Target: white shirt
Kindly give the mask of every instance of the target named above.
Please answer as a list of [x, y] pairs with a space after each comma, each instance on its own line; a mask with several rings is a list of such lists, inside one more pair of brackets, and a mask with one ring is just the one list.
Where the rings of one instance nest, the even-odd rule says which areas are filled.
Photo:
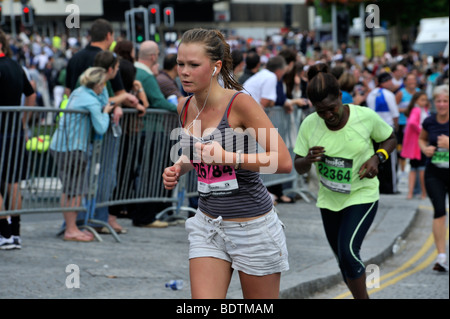
[[[390, 91], [386, 89], [376, 88], [371, 91], [367, 97], [367, 106], [371, 109], [378, 113], [380, 117], [384, 119], [384, 121], [393, 127], [394, 123], [393, 119], [399, 117], [398, 106], [396, 102], [395, 95]], [[377, 97], [382, 99], [381, 94], [383, 94], [385, 104], [378, 102], [377, 104]]]
[[135, 61], [134, 64], [135, 67], [138, 68], [142, 69], [143, 70], [151, 75], [154, 75], [150, 68], [146, 65], [138, 61]]
[[252, 76], [243, 84], [245, 93], [249, 93], [259, 104], [262, 98], [270, 100], [275, 102], [277, 97], [277, 90], [276, 92], [277, 84], [277, 78], [276, 74], [266, 69], [262, 69], [254, 75]]

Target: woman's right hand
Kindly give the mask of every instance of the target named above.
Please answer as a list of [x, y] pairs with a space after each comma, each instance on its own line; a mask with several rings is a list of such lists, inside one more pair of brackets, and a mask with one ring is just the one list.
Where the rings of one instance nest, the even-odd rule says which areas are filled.
[[423, 149], [423, 151], [424, 155], [430, 158], [433, 157], [434, 154], [437, 148], [434, 146], [430, 145]]
[[309, 172], [313, 163], [321, 161], [325, 151], [324, 147], [318, 146], [314, 146], [309, 149], [307, 155], [303, 157], [298, 155], [296, 155], [294, 162], [294, 166], [298, 174], [302, 175], [308, 172]]
[[163, 182], [165, 189], [170, 190], [174, 189], [178, 183], [178, 178], [179, 180], [181, 170], [181, 166], [178, 164], [174, 164], [174, 165], [165, 169], [162, 175], [163, 178]]
[[103, 112], [109, 114], [113, 111], [115, 104], [108, 103], [105, 107], [104, 106]]
[[322, 160], [322, 156], [324, 155], [325, 151], [324, 147], [319, 146], [315, 146], [310, 148], [306, 157], [304, 158], [307, 159], [311, 164], [317, 162], [318, 162]]

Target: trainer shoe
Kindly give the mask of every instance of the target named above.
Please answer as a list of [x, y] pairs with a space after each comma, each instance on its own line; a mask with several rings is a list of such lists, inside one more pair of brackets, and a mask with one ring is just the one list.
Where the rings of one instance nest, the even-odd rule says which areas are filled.
[[23, 248], [21, 246], [21, 240], [20, 236], [13, 236], [15, 235], [12, 236], [14, 244], [14, 249], [19, 249]]
[[438, 255], [436, 262], [433, 268], [433, 270], [441, 272], [448, 272], [449, 269], [446, 257], [445, 255]]
[[0, 250], [9, 250], [14, 248], [15, 247], [13, 237], [12, 239], [12, 235], [10, 238], [5, 238], [2, 236], [0, 236]]

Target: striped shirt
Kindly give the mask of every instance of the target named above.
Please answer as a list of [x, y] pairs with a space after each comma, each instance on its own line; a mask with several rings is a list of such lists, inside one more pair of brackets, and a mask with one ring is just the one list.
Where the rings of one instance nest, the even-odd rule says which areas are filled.
[[182, 97], [181, 91], [178, 86], [175, 80], [170, 77], [165, 71], [161, 70], [157, 76], [156, 77], [158, 83], [161, 91], [165, 97], [166, 98], [167, 98], [172, 95], [176, 95], [178, 97], [176, 98]]
[[[199, 161], [194, 159], [194, 144], [202, 139], [204, 143], [212, 140], [219, 142], [225, 150], [234, 153], [241, 149], [244, 154], [253, 154], [257, 152], [257, 141], [247, 132], [236, 132], [229, 126], [228, 118], [234, 98], [240, 93], [236, 93], [231, 100], [217, 128], [208, 136], [199, 139], [187, 134], [185, 129], [181, 130], [180, 139], [180, 143], [183, 153], [189, 157], [197, 173], [199, 196], [199, 210], [211, 216], [216, 217], [222, 216], [224, 219], [231, 218], [241, 218], [256, 217], [264, 214], [268, 212], [272, 209], [273, 204], [270, 196], [260, 177], [259, 173], [243, 169], [235, 170], [234, 167], [219, 165], [207, 165]], [[189, 98], [183, 107], [180, 117], [180, 126], [184, 127], [187, 111], [191, 98]]]

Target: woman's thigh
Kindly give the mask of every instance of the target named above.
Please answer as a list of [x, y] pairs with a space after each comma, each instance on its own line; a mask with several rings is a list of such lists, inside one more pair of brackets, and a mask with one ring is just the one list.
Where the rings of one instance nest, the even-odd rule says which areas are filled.
[[231, 263], [225, 260], [211, 257], [202, 257], [198, 258], [194, 258], [190, 259], [190, 274], [191, 294], [193, 299], [225, 299], [229, 284], [231, 280], [233, 270], [231, 267]]
[[263, 276], [259, 276], [249, 275], [239, 270], [239, 275], [244, 299], [279, 299], [279, 291], [280, 285], [281, 273], [276, 273], [268, 275]]

